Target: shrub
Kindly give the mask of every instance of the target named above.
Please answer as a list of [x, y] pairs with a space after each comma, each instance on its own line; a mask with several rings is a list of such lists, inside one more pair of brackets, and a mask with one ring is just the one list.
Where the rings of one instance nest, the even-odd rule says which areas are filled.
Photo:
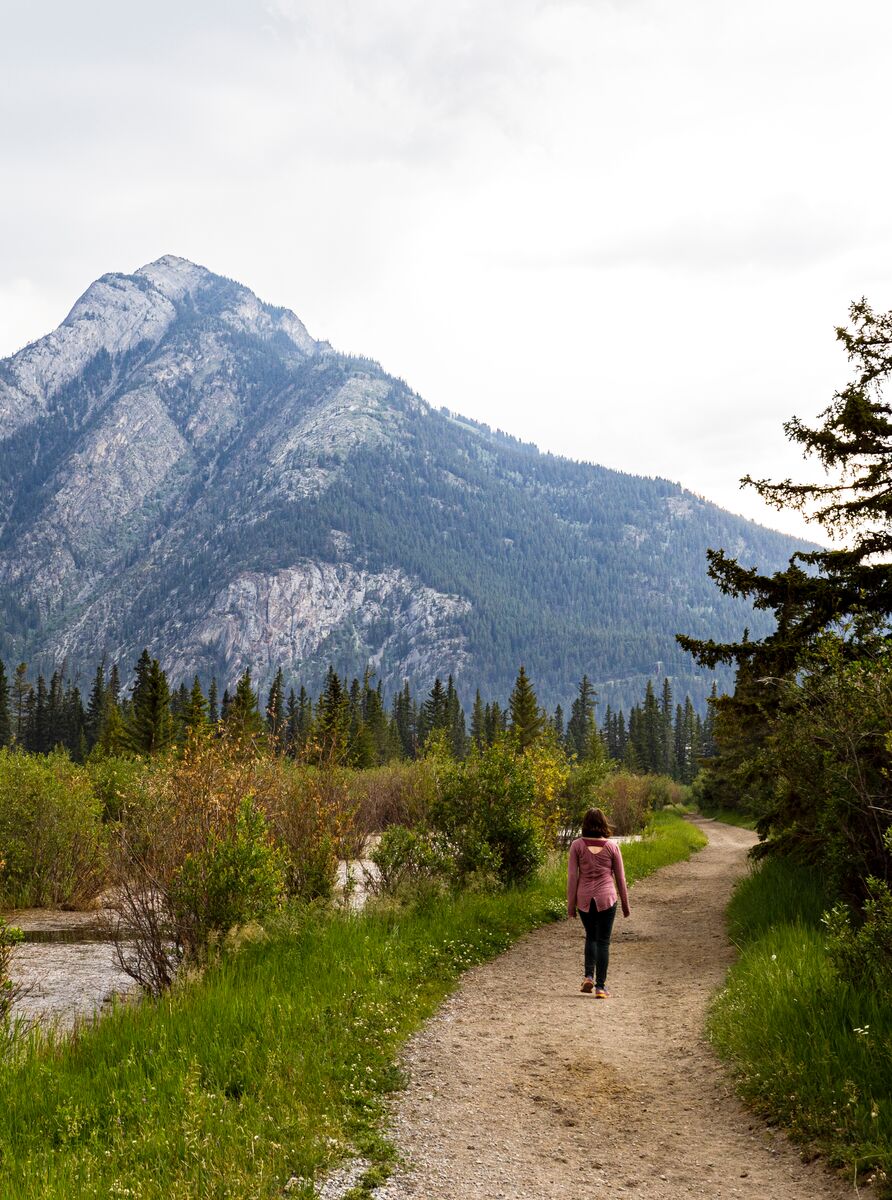
[[652, 799], [651, 780], [655, 777], [638, 775], [627, 772], [616, 772], [606, 779], [599, 791], [599, 806], [604, 809], [616, 833], [622, 836], [639, 832], [645, 827], [652, 809]]
[[827, 947], [834, 967], [841, 978], [853, 985], [875, 987], [878, 992], [888, 994], [892, 984], [892, 893], [887, 883], [874, 877], [867, 879], [868, 898], [863, 905], [860, 924], [854, 925], [850, 908], [840, 903], [825, 913], [822, 919], [828, 936]]
[[357, 829], [365, 836], [380, 833], [392, 825], [419, 826], [425, 822], [437, 791], [437, 769], [435, 760], [423, 759], [415, 762], [392, 764], [355, 773], [351, 782], [351, 795], [356, 806]]
[[253, 747], [219, 742], [208, 736], [191, 739], [180, 755], [156, 760], [132, 782], [114, 838], [112, 909], [116, 918], [114, 927], [119, 961], [124, 971], [155, 995], [171, 985], [181, 961], [200, 962], [233, 924], [259, 917], [276, 904], [283, 890], [285, 864], [274, 846], [263, 806], [271, 788], [261, 771], [261, 759]]
[[559, 842], [563, 848], [567, 848], [572, 840], [578, 836], [584, 816], [589, 809], [603, 805], [601, 794], [612, 769], [611, 764], [602, 758], [593, 758], [576, 765], [568, 773], [560, 799], [560, 823]]
[[384, 832], [369, 856], [377, 869], [377, 877], [368, 876], [368, 883], [371, 890], [392, 895], [423, 880], [429, 880], [446, 874], [451, 863], [449, 856], [428, 831], [394, 824]]
[[0, 902], [8, 906], [81, 906], [92, 900], [104, 883], [106, 863], [106, 840], [102, 822], [102, 806], [95, 794], [89, 774], [60, 750], [45, 756], [25, 754], [0, 749], [0, 838], [5, 864], [0, 874]]
[[481, 872], [494, 874], [502, 884], [514, 884], [529, 878], [544, 861], [547, 843], [536, 809], [535, 771], [528, 756], [515, 754], [507, 741], [501, 741], [481, 752], [473, 752], [464, 764], [456, 764], [442, 776], [440, 792], [431, 809], [432, 828], [444, 835], [460, 876]]
[[9, 925], [0, 917], [0, 1026], [4, 1025], [8, 1018], [11, 1007], [16, 997], [16, 989], [10, 976], [10, 967], [13, 947], [22, 940], [22, 931], [16, 927]]
[[206, 844], [197, 851], [188, 855], [172, 878], [169, 893], [172, 916], [187, 956], [197, 959], [206, 948], [211, 938], [268, 913], [281, 902], [284, 885], [283, 854], [272, 844], [264, 815], [256, 807], [252, 797], [247, 797], [241, 802], [233, 825], [212, 833]]
[[84, 765], [92, 783], [93, 791], [100, 803], [103, 818], [107, 821], [115, 821], [120, 819], [127, 796], [132, 792], [137, 780], [145, 769], [145, 763], [139, 759], [118, 757], [94, 751]]
[[283, 849], [286, 893], [291, 897], [305, 901], [330, 896], [333, 890], [338, 857], [356, 858], [364, 840], [356, 836], [355, 807], [348, 794], [348, 773], [338, 767], [322, 768], [296, 766], [288, 761], [274, 760], [263, 765], [258, 774], [256, 790], [274, 836]]

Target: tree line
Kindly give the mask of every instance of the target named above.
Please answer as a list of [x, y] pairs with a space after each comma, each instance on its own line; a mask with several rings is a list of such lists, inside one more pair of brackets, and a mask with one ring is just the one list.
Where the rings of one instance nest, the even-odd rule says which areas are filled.
[[687, 695], [683, 704], [674, 702], [670, 678], [664, 678], [659, 698], [651, 680], [647, 682], [643, 701], [626, 712], [607, 707], [600, 726], [596, 718], [597, 692], [584, 674], [567, 714], [560, 704], [551, 712], [540, 706], [525, 666], [521, 666], [507, 704], [483, 699], [478, 688], [469, 715], [464, 710], [451, 675], [444, 682], [438, 676], [427, 695], [414, 695], [407, 681], [388, 701], [369, 671], [349, 681], [330, 666], [321, 692], [314, 699], [304, 687], [286, 687], [283, 670], [277, 670], [264, 701], [247, 668], [233, 687], [220, 693], [214, 677], [205, 691], [198, 676], [173, 688], [158, 660], [144, 650], [134, 668], [131, 687], [124, 689], [118, 664], [98, 664], [86, 699], [78, 686], [57, 669], [47, 683], [42, 673], [32, 683], [25, 662], [17, 665], [11, 677], [0, 660], [0, 744], [43, 755], [61, 746], [78, 762], [95, 753], [150, 755], [186, 741], [194, 730], [214, 728], [238, 737], [265, 737], [274, 751], [302, 761], [339, 761], [359, 769], [421, 757], [434, 739], [456, 760], [464, 760], [473, 746], [482, 751], [510, 730], [523, 748], [545, 734], [581, 763], [591, 759], [618, 762], [631, 771], [666, 775], [682, 783], [691, 783], [702, 760], [714, 753], [713, 703], [703, 719]]

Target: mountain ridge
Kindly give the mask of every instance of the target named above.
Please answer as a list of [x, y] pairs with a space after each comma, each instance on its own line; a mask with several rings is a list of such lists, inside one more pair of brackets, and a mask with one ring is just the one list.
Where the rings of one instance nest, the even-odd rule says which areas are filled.
[[370, 664], [391, 688], [408, 678], [421, 688], [450, 671], [463, 688], [505, 693], [522, 659], [546, 700], [567, 699], [583, 670], [597, 681], [642, 679], [659, 662], [699, 700], [709, 683], [673, 644], [674, 631], [722, 638], [748, 624], [758, 635], [765, 618], [719, 593], [705, 577], [705, 547], [716, 544], [762, 567], [781, 566], [799, 543], [718, 508], [676, 484], [551, 455], [452, 411], [437, 410], [371, 359], [345, 355], [311, 336], [295, 313], [260, 301], [250, 289], [177, 256], [167, 255], [129, 275], [108, 273], [90, 285], [58, 328], [0, 363], [0, 605], [3, 654], [52, 666], [107, 658], [128, 665], [146, 644], [176, 679], [196, 673], [228, 684], [248, 665], [263, 684], [280, 665], [292, 679], [317, 684], [329, 662], [353, 674]]

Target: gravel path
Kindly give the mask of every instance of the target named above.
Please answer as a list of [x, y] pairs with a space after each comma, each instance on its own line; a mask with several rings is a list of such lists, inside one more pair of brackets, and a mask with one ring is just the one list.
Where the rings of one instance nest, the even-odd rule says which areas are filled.
[[733, 881], [745, 870], [745, 855], [755, 836], [746, 831], [704, 820], [710, 844], [689, 862], [666, 868], [631, 889], [631, 919], [617, 921], [609, 981], [613, 996], [604, 1002], [579, 994], [583, 938], [579, 920], [544, 927], [523, 939], [499, 959], [467, 973], [459, 989], [408, 1045], [404, 1063], [411, 1082], [395, 1103], [393, 1133], [408, 1168], [375, 1193], [382, 1200], [539, 1200], [614, 1193], [657, 1200], [696, 1195], [708, 1200], [815, 1200], [853, 1196], [852, 1187], [817, 1164], [804, 1165], [788, 1140], [771, 1132], [743, 1109], [702, 1035], [708, 997], [721, 983], [734, 954], [725, 935], [723, 913]]

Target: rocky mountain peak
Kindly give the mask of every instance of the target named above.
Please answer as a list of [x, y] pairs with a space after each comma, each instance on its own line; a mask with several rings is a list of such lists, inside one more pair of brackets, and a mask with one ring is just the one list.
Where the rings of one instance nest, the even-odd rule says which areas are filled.
[[0, 364], [0, 658], [33, 662], [48, 675], [64, 662], [85, 670], [102, 656], [127, 670], [145, 645], [180, 679], [200, 675], [228, 686], [249, 666], [263, 686], [280, 665], [292, 682], [319, 687], [331, 662], [343, 673], [374, 668], [387, 689], [452, 673], [458, 686], [507, 695], [521, 654], [546, 703], [567, 699], [583, 671], [598, 684], [604, 703], [641, 690], [656, 661], [697, 699], [708, 688], [674, 644], [675, 631], [722, 639], [745, 624], [760, 634], [759, 615], [717, 595], [704, 570], [706, 545], [724, 545], [750, 561], [783, 566], [794, 548], [788, 540], [721, 512], [676, 486], [540, 455], [536, 449], [433, 409], [371, 360], [346, 356], [313, 339], [294, 312], [262, 302], [250, 289], [179, 256], [165, 255], [133, 272], [105, 274], [90, 286], [57, 329]]
[[188, 294], [194, 294], [215, 278], [208, 269], [179, 256], [167, 254], [154, 261], [139, 268], [134, 274], [138, 277], [148, 279], [158, 291], [171, 300], [178, 301]]

